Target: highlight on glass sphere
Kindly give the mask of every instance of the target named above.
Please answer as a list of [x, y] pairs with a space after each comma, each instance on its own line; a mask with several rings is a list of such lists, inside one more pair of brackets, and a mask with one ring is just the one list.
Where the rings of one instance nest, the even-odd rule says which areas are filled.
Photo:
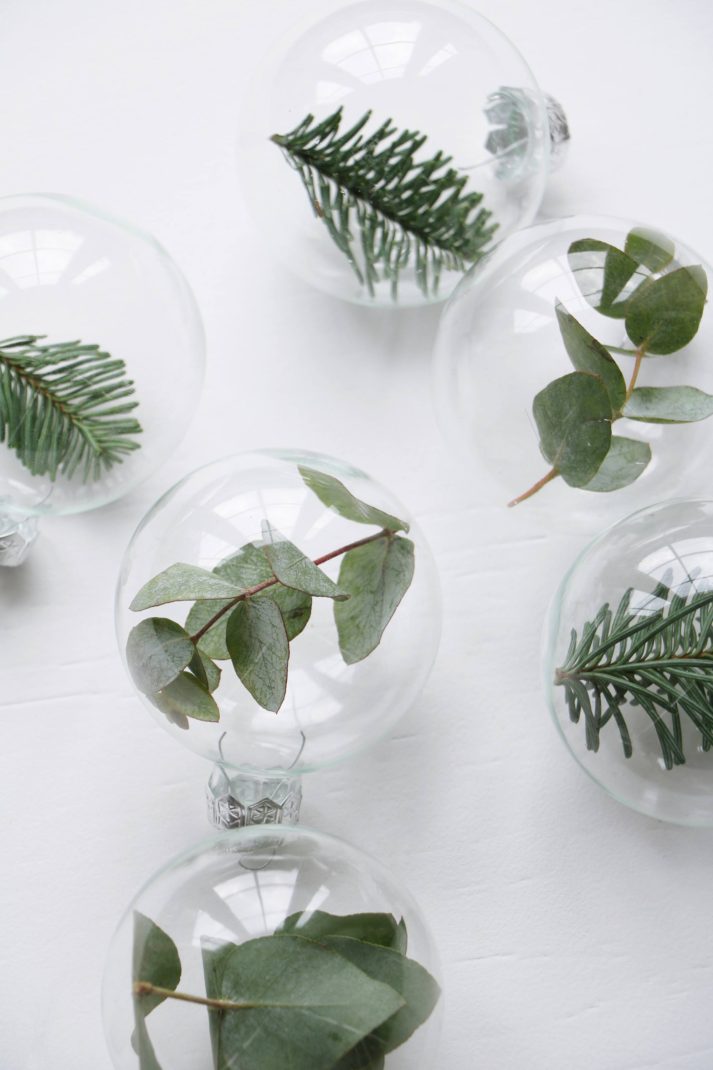
[[679, 824], [713, 826], [713, 538], [713, 501], [676, 500], [645, 508], [612, 527], [587, 548], [564, 579], [550, 612], [545, 660], [546, 684], [553, 716], [567, 747], [586, 772], [616, 799], [645, 814]]
[[465, 277], [444, 310], [438, 334], [435, 362], [435, 392], [442, 431], [477, 470], [485, 495], [522, 510], [550, 510], [560, 518], [614, 509], [645, 504], [651, 497], [704, 492], [708, 483], [713, 404], [713, 322], [705, 304], [711, 267], [690, 247], [654, 228], [629, 221], [603, 217], [573, 217], [531, 227], [511, 237]]
[[429, 548], [397, 498], [363, 473], [338, 460], [311, 453], [262, 451], [231, 456], [193, 472], [161, 498], [140, 524], [125, 554], [117, 597], [117, 629], [121, 654], [145, 704], [169, 732], [201, 755], [226, 767], [259, 775], [302, 772], [336, 762], [385, 736], [409, 707], [426, 680], [436, 653], [440, 628], [440, 603], [437, 577]]
[[512, 43], [486, 19], [458, 0], [341, 0], [336, 4], [313, 4], [291, 31], [281, 36], [251, 82], [249, 106], [243, 115], [238, 147], [241, 183], [257, 226], [284, 263], [306, 281], [327, 293], [358, 303], [416, 305], [445, 299], [464, 271], [498, 241], [533, 219], [543, 196], [548, 170], [560, 159], [570, 133], [560, 105], [541, 93], [529, 68]]
[[[184, 433], [202, 383], [204, 351], [202, 324], [192, 293], [176, 265], [152, 237], [68, 198], [46, 195], [0, 197], [0, 314], [3, 322], [0, 357], [0, 562], [14, 565], [25, 554], [40, 515], [79, 512], [99, 507], [126, 493], [155, 469], [170, 453]], [[170, 382], [170, 405], [167, 411], [166, 384]]]
[[431, 937], [417, 905], [396, 879], [373, 859], [336, 838], [303, 829], [240, 829], [199, 845], [171, 862], [138, 893], [118, 927], [109, 951], [103, 985], [103, 1013], [106, 1039], [115, 1070], [224, 1070], [239, 1066], [251, 1070], [357, 1070], [383, 1066], [387, 1070], [431, 1070], [435, 1063], [441, 1019], [440, 968]]

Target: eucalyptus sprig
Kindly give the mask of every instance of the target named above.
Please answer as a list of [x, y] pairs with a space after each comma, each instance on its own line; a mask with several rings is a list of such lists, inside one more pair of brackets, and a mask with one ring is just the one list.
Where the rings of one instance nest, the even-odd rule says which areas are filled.
[[[552, 480], [561, 476], [568, 485], [590, 491], [605, 492], [621, 489], [638, 479], [651, 460], [651, 449], [647, 442], [613, 434], [613, 424], [622, 419], [659, 424], [690, 423], [713, 415], [713, 397], [693, 386], [646, 387], [637, 385], [645, 359], [673, 354], [689, 344], [699, 329], [707, 294], [707, 276], [702, 266], [674, 266], [674, 244], [662, 234], [638, 228], [628, 233], [624, 251], [597, 239], [582, 239], [571, 244], [568, 251], [569, 264], [586, 301], [605, 317], [622, 320], [632, 348], [610, 346], [595, 339], [559, 301], [556, 306], [557, 322], [567, 354], [575, 370], [553, 381], [534, 397], [533, 414], [539, 435], [541, 452], [552, 468], [530, 488], [509, 503], [511, 507], [531, 497]], [[634, 359], [627, 382], [613, 354]]]
[[[414, 574], [414, 543], [405, 536], [409, 524], [358, 499], [337, 478], [301, 465], [298, 470], [305, 484], [325, 506], [354, 523], [378, 527], [377, 531], [311, 560], [263, 519], [261, 540], [247, 544], [210, 571], [190, 564], [175, 563], [145, 584], [131, 602], [131, 611], [140, 612], [168, 603], [193, 602], [183, 626], [165, 617], [144, 618], [129, 634], [126, 650], [128, 665], [137, 687], [172, 721], [187, 730], [190, 719], [218, 722], [220, 709], [213, 695], [222, 680], [218, 661], [229, 661], [241, 682], [262, 708], [278, 713], [286, 694], [290, 644], [308, 624], [314, 597], [332, 598], [340, 652], [347, 665], [362, 661], [379, 645], [384, 631], [410, 585]], [[320, 567], [335, 558], [342, 558], [336, 584]]]
[[674, 593], [661, 584], [642, 608], [631, 609], [632, 589], [626, 590], [615, 612], [606, 603], [584, 627], [580, 636], [574, 628], [564, 664], [555, 671], [554, 685], [563, 687], [571, 721], [576, 723], [584, 716], [587, 749], [597, 752], [602, 729], [611, 721], [617, 725], [625, 757], [630, 758], [633, 752], [632, 736], [625, 718], [630, 707], [652, 723], [667, 770], [685, 763], [681, 718], [687, 718], [700, 734], [704, 751], [713, 746], [713, 591]]
[[202, 948], [206, 995], [178, 992], [183, 968], [177, 946], [168, 934], [143, 914], [135, 912], [132, 978], [135, 1026], [131, 1042], [139, 1058], [139, 1070], [162, 1070], [145, 1020], [167, 999], [205, 1007], [208, 1014], [213, 1067], [218, 1070], [318, 1070], [383, 1070], [387, 1054], [404, 1044], [433, 1012], [441, 993], [435, 980], [421, 964], [407, 957], [407, 925], [388, 914], [335, 915], [317, 911], [291, 914], [273, 934], [237, 944], [204, 940]]
[[0, 437], [33, 475], [48, 475], [53, 482], [60, 473], [68, 479], [78, 474], [84, 483], [99, 479], [111, 467], [122, 462], [127, 454], [140, 447], [134, 437], [142, 432], [141, 424], [130, 414], [137, 406], [133, 382], [126, 378], [126, 366], [122, 360], [111, 356], [96, 345], [85, 345], [78, 341], [56, 344], [40, 344], [44, 336], [28, 335], [0, 340]]
[[373, 296], [375, 285], [383, 279], [390, 281], [392, 297], [396, 300], [401, 273], [408, 267], [413, 268], [418, 286], [426, 297], [437, 294], [442, 270], [462, 271], [480, 258], [498, 226], [490, 221], [492, 213], [481, 206], [483, 194], [465, 189], [469, 177], [449, 166], [453, 158], [439, 151], [427, 159], [415, 160], [427, 137], [415, 131], [399, 131], [389, 118], [370, 134], [364, 132], [371, 118], [370, 110], [344, 132], [341, 128], [343, 113], [342, 107], [319, 123], [310, 113], [291, 132], [272, 136], [300, 177], [316, 216], [321, 219], [339, 250], [345, 255], [359, 280]]

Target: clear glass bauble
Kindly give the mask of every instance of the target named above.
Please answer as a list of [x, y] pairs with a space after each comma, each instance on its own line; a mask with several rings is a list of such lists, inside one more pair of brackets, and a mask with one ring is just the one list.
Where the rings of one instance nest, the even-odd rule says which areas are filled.
[[[684, 633], [691, 616], [683, 619], [678, 641], [653, 650], [639, 645], [643, 620], [681, 610], [673, 598], [695, 598], [713, 591], [713, 501], [675, 500], [643, 509], [610, 528], [591, 543], [569, 570], [552, 604], [545, 636], [545, 681], [551, 712], [564, 742], [583, 769], [613, 797], [636, 810], [659, 819], [692, 826], [713, 826], [713, 750], [705, 749], [701, 732], [674, 697], [668, 672], [673, 665], [685, 673], [694, 656], [713, 661], [713, 634], [709, 623], [695, 630], [704, 643], [697, 652], [697, 641]], [[625, 656], [619, 645], [598, 655], [595, 648], [606, 638], [600, 626], [596, 631], [591, 653], [585, 660], [569, 651], [573, 628], [580, 643], [585, 627], [607, 603], [614, 614], [630, 589], [629, 613], [633, 619], [622, 626], [635, 629]], [[632, 683], [619, 707], [624, 728], [608, 713], [605, 693], [599, 708], [592, 682], [600, 680], [614, 695], [625, 681]], [[564, 681], [569, 674], [576, 688], [587, 687], [591, 708], [591, 723], [582, 711], [577, 722], [570, 713]], [[676, 743], [684, 760], [667, 760], [654, 723], [657, 716]], [[713, 724], [709, 691], [701, 713], [704, 723]], [[686, 675], [675, 678], [677, 685], [693, 690]], [[625, 755], [624, 738], [628, 732], [632, 755]], [[636, 667], [621, 674], [625, 660]], [[671, 710], [654, 700], [671, 700]]]
[[312, 3], [294, 27], [280, 37], [250, 83], [250, 100], [242, 115], [238, 151], [241, 184], [259, 231], [283, 262], [307, 282], [325, 292], [353, 302], [376, 305], [418, 305], [446, 298], [463, 272], [443, 267], [438, 287], [420, 285], [412, 249], [400, 271], [397, 293], [377, 262], [378, 277], [370, 288], [364, 270], [360, 225], [354, 210], [351, 223], [353, 264], [333, 240], [325, 223], [324, 200], [308, 194], [299, 173], [270, 138], [292, 132], [309, 114], [319, 123], [343, 108], [340, 134], [371, 112], [364, 134], [368, 136], [390, 118], [398, 131], [418, 131], [428, 139], [414, 157], [418, 162], [440, 151], [451, 158], [451, 166], [468, 179], [466, 190], [482, 193], [481, 207], [492, 213], [487, 223], [498, 225], [486, 248], [532, 220], [540, 204], [552, 159], [569, 134], [561, 108], [541, 93], [527, 64], [511, 42], [491, 23], [459, 0], [356, 0], [336, 3]]
[[[203, 942], [239, 944], [272, 934], [291, 914], [321, 911], [334, 915], [386, 913], [404, 921], [408, 937], [408, 957], [418, 962], [440, 983], [440, 966], [429, 930], [417, 905], [395, 877], [369, 856], [335, 838], [305, 828], [276, 830], [246, 829], [223, 834], [184, 853], [159, 871], [136, 896], [120, 923], [109, 950], [103, 985], [103, 1013], [106, 1038], [114, 1070], [137, 1070], [139, 1061], [130, 1041], [135, 1022], [132, 1001], [132, 957], [135, 910], [148, 918], [175, 942], [183, 968], [178, 991], [201, 996], [205, 991], [202, 952]], [[168, 999], [147, 1016], [146, 1023], [159, 1065], [171, 1070], [210, 1070], [213, 1066], [207, 1009]], [[385, 1070], [431, 1070], [436, 1065], [443, 999], [442, 995], [430, 1016], [405, 1043], [386, 1056]]]
[[[551, 465], [541, 455], [533, 410], [533, 398], [554, 380], [574, 371], [560, 333], [555, 307], [558, 301], [604, 346], [633, 348], [625, 332], [624, 320], [604, 315], [585, 299], [567, 253], [572, 244], [589, 237], [624, 250], [628, 233], [642, 224], [615, 218], [578, 216], [535, 225], [512, 236], [465, 277], [444, 309], [438, 334], [434, 367], [434, 391], [441, 431], [477, 476], [480, 499], [505, 506], [544, 477]], [[551, 525], [591, 529], [591, 520], [612, 521], [631, 509], [676, 494], [705, 494], [709, 481], [709, 456], [713, 425], [710, 420], [684, 424], [644, 423], [621, 417], [613, 426], [614, 435], [649, 443], [652, 458], [636, 481], [616, 491], [596, 492], [569, 486], [559, 477], [516, 507]], [[678, 352], [644, 358], [637, 385], [651, 387], [689, 385], [713, 395], [713, 316], [706, 306], [695, 338]], [[713, 268], [685, 243], [663, 236], [675, 244], [674, 259], [655, 278], [682, 266], [701, 265], [713, 281]], [[634, 359], [612, 352], [628, 384], [632, 376]], [[594, 293], [603, 275], [595, 270], [580, 277], [589, 279]]]
[[[41, 336], [40, 345], [76, 342], [97, 347], [125, 365], [121, 376], [133, 383], [133, 394], [106, 404], [107, 409], [135, 399], [138, 405], [128, 418], [136, 418], [142, 430], [133, 437], [139, 446], [111, 465], [87, 474], [81, 465], [72, 474], [66, 461], [54, 472], [48, 471], [48, 448], [41, 432], [29, 448], [32, 467], [22, 461], [4, 440], [0, 447], [0, 537], [32, 525], [32, 517], [79, 512], [99, 507], [129, 492], [168, 456], [184, 434], [203, 382], [204, 340], [200, 315], [188, 284], [165, 250], [150, 236], [78, 202], [60, 196], [28, 195], [0, 198], [0, 349], [10, 360], [13, 350], [3, 347], [3, 340], [24, 336]], [[0, 370], [9, 376], [4, 358]], [[106, 380], [99, 380], [96, 390], [101, 391]]]
[[[208, 759], [257, 776], [298, 774], [343, 760], [388, 734], [413, 702], [429, 674], [436, 653], [440, 631], [440, 594], [431, 551], [413, 523], [407, 535], [415, 544], [413, 580], [373, 652], [355, 664], [346, 664], [339, 651], [332, 598], [313, 598], [310, 621], [291, 642], [287, 692], [277, 715], [261, 707], [244, 687], [228, 661], [221, 661], [222, 677], [214, 696], [221, 712], [217, 724], [191, 718], [188, 730], [172, 723], [142, 695], [147, 708], [177, 740]], [[139, 614], [128, 609], [133, 598], [147, 581], [178, 561], [211, 570], [249, 543], [260, 540], [263, 519], [313, 560], [376, 532], [378, 528], [347, 520], [325, 506], [303, 482], [298, 464], [326, 473], [342, 482], [356, 497], [408, 522], [411, 518], [395, 497], [361, 471], [333, 458], [302, 452], [260, 451], [231, 456], [193, 472], [160, 499], [141, 522], [130, 543], [121, 568], [116, 604], [117, 636], [124, 659], [129, 631], [144, 617], [161, 615], [185, 624], [189, 604], [173, 603]], [[338, 556], [321, 567], [336, 582], [341, 560]]]

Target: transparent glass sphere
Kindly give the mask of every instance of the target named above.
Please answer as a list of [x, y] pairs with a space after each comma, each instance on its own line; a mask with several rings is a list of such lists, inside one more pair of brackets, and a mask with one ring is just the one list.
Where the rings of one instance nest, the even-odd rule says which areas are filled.
[[[567, 254], [573, 244], [589, 238], [624, 251], [629, 232], [642, 225], [624, 219], [578, 216], [537, 225], [513, 235], [466, 276], [442, 312], [434, 364], [434, 388], [439, 420], [444, 434], [477, 474], [483, 499], [505, 505], [533, 487], [551, 468], [540, 452], [538, 430], [532, 413], [535, 396], [553, 381], [575, 371], [564, 344], [556, 310], [557, 302], [613, 354], [627, 384], [631, 383], [636, 359], [616, 352], [617, 348], [633, 349], [623, 319], [604, 314], [594, 306], [603, 280], [600, 252]], [[649, 444], [652, 458], [635, 481], [620, 489], [604, 492], [575, 488], [558, 477], [516, 508], [576, 528], [596, 515], [613, 520], [627, 510], [667, 496], [704, 493], [709, 482], [709, 454], [713, 425], [709, 420], [677, 424], [642, 422], [620, 417], [612, 426], [613, 435]], [[636, 385], [640, 387], [693, 386], [709, 394], [713, 394], [713, 365], [708, 357], [713, 347], [713, 317], [707, 306], [693, 340], [675, 353], [644, 357]], [[662, 242], [674, 242], [674, 258], [653, 279], [690, 265], [702, 265], [710, 280], [712, 267], [687, 245], [654, 229]], [[622, 293], [622, 299], [644, 280], [637, 272]]]
[[[258, 774], [291, 769], [297, 774], [336, 762], [388, 734], [421, 690], [434, 660], [440, 632], [440, 601], [438, 581], [430, 550], [413, 523], [407, 535], [414, 545], [414, 577], [385, 629], [379, 645], [364, 659], [348, 665], [340, 652], [331, 597], [313, 597], [310, 618], [301, 632], [291, 639], [286, 694], [277, 714], [257, 704], [227, 660], [219, 660], [223, 676], [213, 696], [220, 710], [220, 721], [171, 722], [142, 695], [147, 708], [174, 737], [204, 757], [232, 768]], [[141, 522], [127, 549], [121, 569], [116, 604], [118, 641], [124, 659], [129, 632], [144, 617], [164, 616], [184, 625], [190, 606], [184, 601], [137, 613], [128, 608], [139, 590], [152, 578], [178, 561], [212, 570], [249, 543], [261, 541], [263, 520], [313, 561], [378, 532], [378, 527], [347, 520], [325, 505], [305, 483], [299, 471], [300, 464], [339, 480], [357, 498], [409, 523], [409, 515], [393, 495], [362, 472], [338, 460], [311, 453], [264, 451], [238, 454], [194, 471], [159, 500]], [[323, 571], [337, 581], [342, 554], [322, 565]]]
[[[550, 142], [568, 136], [562, 112], [542, 95], [528, 67], [512, 43], [486, 19], [458, 0], [360, 0], [312, 4], [295, 26], [275, 43], [250, 85], [250, 98], [242, 115], [238, 149], [241, 182], [255, 223], [282, 261], [306, 281], [325, 292], [357, 303], [415, 305], [445, 298], [463, 272], [443, 262], [439, 285], [422, 286], [415, 268], [414, 240], [398, 273], [398, 287], [395, 293], [383, 259], [375, 259], [376, 277], [370, 286], [364, 266], [362, 226], [355, 206], [350, 217], [351, 247], [345, 253], [330, 234], [330, 218], [340, 232], [340, 203], [318, 182], [309, 194], [293, 156], [288, 159], [270, 137], [291, 133], [309, 114], [319, 124], [343, 108], [340, 136], [370, 112], [363, 134], [368, 137], [389, 118], [397, 131], [418, 131], [428, 139], [413, 157], [418, 162], [442, 151], [468, 183], [464, 191], [482, 193], [481, 208], [491, 213], [486, 223], [495, 228], [478, 253], [532, 220], [541, 202], [551, 158]], [[356, 182], [353, 195], [358, 198], [363, 188]]]
[[[545, 638], [545, 683], [554, 720], [570, 752], [589, 775], [616, 799], [639, 811], [659, 819], [694, 826], [713, 826], [713, 750], [707, 750], [697, 719], [710, 732], [713, 721], [710, 689], [701, 691], [692, 672], [708, 672], [708, 660], [713, 661], [713, 630], [705, 615], [709, 593], [713, 604], [713, 501], [675, 500], [643, 509], [610, 528], [591, 543], [567, 573], [551, 607]], [[590, 650], [580, 649], [586, 625], [598, 621]], [[613, 613], [608, 624], [596, 616], [608, 605]], [[656, 633], [646, 645], [646, 627], [658, 629]], [[629, 632], [626, 648], [616, 637]], [[618, 621], [615, 614], [630, 590]], [[577, 649], [570, 647], [574, 629]], [[680, 619], [667, 624], [669, 614]]]
[[[138, 1060], [130, 1040], [135, 1023], [131, 996], [135, 910], [165, 931], [178, 948], [182, 969], [178, 991], [202, 997], [206, 990], [202, 950], [205, 944], [240, 944], [273, 934], [291, 915], [304, 913], [306, 922], [317, 910], [331, 915], [388, 914], [404, 922], [408, 939], [407, 954], [440, 982], [440, 967], [430, 934], [417, 905], [397, 880], [371, 857], [330, 836], [304, 829], [283, 828], [277, 833], [254, 828], [225, 833], [186, 852], [157, 873], [134, 899], [119, 925], [109, 951], [103, 985], [103, 1013], [106, 1038], [115, 1070], [137, 1070]], [[172, 1070], [210, 1070], [214, 1067], [206, 1008], [168, 999], [149, 1014], [145, 1021], [159, 1064]], [[404, 1044], [386, 1055], [386, 1070], [431, 1070], [436, 1064], [442, 996], [428, 1018]]]
[[[205, 344], [199, 312], [186, 280], [162, 247], [152, 237], [78, 202], [59, 196], [27, 195], [0, 198], [0, 374], [14, 398], [14, 417], [23, 429], [22, 435], [0, 419], [0, 515], [6, 528], [33, 516], [79, 512], [99, 507], [125, 494], [149, 474], [170, 454], [185, 432], [202, 385]], [[106, 355], [99, 357], [85, 349], [69, 359], [54, 348], [49, 352], [27, 352], [27, 341], [36, 336], [36, 348], [80, 341]], [[88, 412], [107, 421], [100, 429], [86, 423]], [[30, 407], [46, 400], [40, 416]], [[74, 427], [79, 444], [68, 437]], [[8, 413], [7, 393], [1, 413]], [[121, 411], [134, 402], [138, 404], [131, 411]]]

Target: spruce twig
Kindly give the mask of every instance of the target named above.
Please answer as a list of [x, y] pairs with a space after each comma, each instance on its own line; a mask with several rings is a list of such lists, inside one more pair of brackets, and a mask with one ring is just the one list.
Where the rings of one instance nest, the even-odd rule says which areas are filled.
[[626, 591], [615, 612], [606, 603], [580, 633], [572, 629], [570, 645], [564, 664], [556, 670], [554, 683], [564, 688], [571, 721], [576, 722], [584, 715], [587, 749], [597, 752], [602, 728], [611, 720], [616, 723], [627, 759], [634, 751], [625, 713], [627, 706], [637, 707], [652, 722], [667, 769], [685, 763], [681, 725], [682, 716], [688, 718], [700, 734], [704, 751], [713, 746], [713, 591], [672, 595], [663, 585], [654, 594], [658, 608], [631, 609], [632, 588]]
[[126, 368], [122, 360], [111, 356], [96, 345], [85, 345], [77, 341], [55, 344], [39, 344], [44, 336], [26, 335], [0, 340], [0, 437], [33, 475], [48, 475], [53, 482], [61, 471], [66, 478], [79, 474], [84, 483], [100, 478], [105, 470], [123, 461], [126, 455], [140, 446], [132, 437], [142, 432], [140, 423], [129, 415], [138, 405], [137, 400], [123, 400], [134, 396], [134, 383], [125, 378]]
[[415, 157], [428, 138], [417, 131], [399, 131], [389, 118], [370, 134], [364, 133], [372, 113], [368, 112], [345, 132], [341, 131], [342, 107], [318, 124], [311, 113], [289, 133], [272, 137], [300, 176], [315, 212], [372, 296], [379, 281], [390, 280], [392, 297], [396, 299], [401, 271], [412, 266], [420, 290], [427, 296], [436, 295], [443, 270], [463, 271], [480, 257], [498, 227], [488, 210], [480, 207], [484, 195], [478, 192], [464, 192], [469, 178], [448, 165], [453, 159], [440, 151], [418, 162]]

